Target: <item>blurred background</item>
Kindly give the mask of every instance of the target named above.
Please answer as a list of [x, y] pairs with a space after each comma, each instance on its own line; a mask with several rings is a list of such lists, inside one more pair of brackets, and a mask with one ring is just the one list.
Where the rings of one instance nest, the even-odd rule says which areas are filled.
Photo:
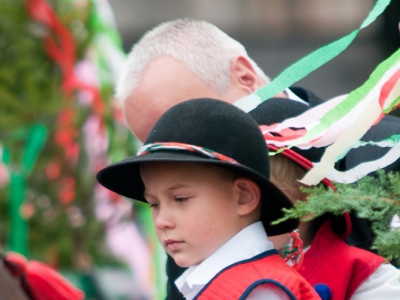
[[[121, 105], [113, 97], [114, 86], [123, 66], [126, 53], [145, 32], [162, 22], [185, 17], [206, 20], [216, 25], [244, 45], [251, 56], [272, 79], [287, 67], [312, 51], [345, 35], [358, 28], [376, 2], [371, 0], [109, 0], [0, 0], [0, 244], [3, 252], [16, 251], [30, 259], [39, 260], [58, 270], [86, 293], [86, 299], [163, 299], [165, 294], [165, 254], [158, 244], [151, 226], [151, 220], [147, 206], [135, 204], [98, 186], [94, 177], [98, 170], [110, 163], [135, 154], [139, 145], [126, 126], [121, 110]], [[349, 92], [361, 85], [379, 63], [400, 47], [399, 28], [400, 0], [392, 2], [383, 14], [373, 23], [361, 31], [353, 43], [337, 57], [296, 84], [307, 87], [324, 99]]]
[[[302, 0], [298, 1], [288, 0], [192, 0], [188, 1], [176, 0], [163, 1], [157, 0], [111, 0], [110, 3], [114, 10], [119, 31], [122, 36], [125, 50], [129, 51], [134, 43], [143, 33], [162, 22], [184, 17], [206, 20], [214, 24], [244, 45], [250, 55], [272, 79], [290, 65], [314, 50], [358, 28], [376, 2], [372, 0]], [[400, 1], [393, 1], [378, 20], [363, 30], [349, 48], [336, 58], [302, 80], [298, 84], [309, 88], [322, 98], [326, 99], [340, 94], [347, 93], [362, 84], [380, 61], [398, 49], [400, 42], [398, 25], [400, 12]]]

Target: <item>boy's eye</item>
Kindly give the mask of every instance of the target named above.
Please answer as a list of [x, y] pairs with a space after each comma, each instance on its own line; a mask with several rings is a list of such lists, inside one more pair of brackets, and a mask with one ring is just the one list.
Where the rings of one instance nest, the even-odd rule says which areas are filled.
[[153, 209], [158, 207], [158, 204], [156, 203], [149, 203], [150, 208], [152, 208]]
[[175, 201], [180, 202], [181, 202], [185, 201], [189, 199], [189, 197], [185, 196], [177, 196], [176, 198], [175, 196]]

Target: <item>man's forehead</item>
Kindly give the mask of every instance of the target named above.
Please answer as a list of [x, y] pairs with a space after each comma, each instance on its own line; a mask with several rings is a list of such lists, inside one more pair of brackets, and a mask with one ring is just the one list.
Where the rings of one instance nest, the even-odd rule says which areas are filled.
[[171, 75], [171, 71], [191, 72], [195, 76], [194, 72], [193, 72], [187, 67], [185, 63], [169, 55], [164, 55], [157, 57], [150, 62], [148, 64], [143, 70], [141, 78], [146, 80], [149, 76], [153, 77], [158, 74], [160, 77]]
[[215, 98], [219, 96], [209, 84], [205, 82], [195, 74], [181, 62], [169, 56], [163, 56], [150, 63], [144, 72], [137, 86], [125, 104], [125, 109], [136, 109], [145, 111], [150, 109], [150, 114], [152, 110], [166, 110], [175, 105], [184, 101], [195, 98], [201, 98], [206, 97]]
[[170, 108], [177, 104], [193, 98], [220, 98], [220, 95], [207, 83], [202, 80], [183, 63], [172, 57], [168, 56], [163, 56], [158, 58], [149, 64], [143, 73], [138, 85], [124, 104], [124, 109], [126, 120], [134, 134], [143, 141], [158, 118]]

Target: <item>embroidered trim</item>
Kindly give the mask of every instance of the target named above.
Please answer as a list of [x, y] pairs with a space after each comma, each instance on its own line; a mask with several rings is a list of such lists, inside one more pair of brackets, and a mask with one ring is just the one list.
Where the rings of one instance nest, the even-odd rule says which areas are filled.
[[[313, 162], [312, 162], [296, 152], [290, 149], [286, 149], [279, 153], [287, 157], [308, 171], [312, 169], [314, 165]], [[325, 185], [325, 186], [330, 188], [334, 191], [336, 192], [337, 191], [332, 181], [326, 178], [325, 178], [320, 181]], [[281, 146], [281, 148], [271, 144], [268, 144], [268, 142], [266, 139], [268, 149], [273, 151], [276, 152], [281, 149], [283, 148]]]

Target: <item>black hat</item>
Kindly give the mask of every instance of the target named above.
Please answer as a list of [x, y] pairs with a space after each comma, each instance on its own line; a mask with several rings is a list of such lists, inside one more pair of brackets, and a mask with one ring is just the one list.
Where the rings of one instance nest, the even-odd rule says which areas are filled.
[[267, 232], [271, 236], [289, 232], [298, 227], [298, 220], [289, 220], [276, 225], [270, 225], [271, 222], [284, 216], [282, 209], [292, 207], [290, 200], [273, 184], [268, 180], [270, 175], [268, 152], [265, 146], [265, 142], [257, 124], [252, 117], [232, 105], [218, 100], [208, 99], [195, 99], [178, 104], [167, 111], [158, 121], [152, 129], [142, 149], [136, 157], [132, 157], [111, 165], [100, 171], [97, 175], [98, 182], [107, 188], [121, 195], [141, 201], [145, 201], [143, 194], [144, 188], [139, 169], [140, 162], [194, 162], [212, 164], [229, 170], [237, 175], [251, 179], [257, 183], [261, 189], [262, 205], [261, 219]]
[[[280, 123], [287, 119], [299, 116], [300, 115], [310, 109], [308, 105], [297, 101], [286, 98], [271, 98], [259, 105], [253, 110], [248, 113], [256, 120], [259, 125], [271, 125], [276, 123]], [[305, 158], [311, 162], [319, 162], [324, 152], [325, 148], [323, 147], [319, 148], [313, 147], [309, 149], [305, 150], [294, 147], [293, 146], [292, 150], [286, 150], [284, 154], [286, 156], [297, 162], [294, 158], [290, 157], [291, 154], [298, 157], [300, 155]], [[269, 145], [270, 149], [274, 149], [273, 145]], [[293, 152], [297, 153], [299, 155], [295, 155]]]
[[[311, 108], [309, 105], [293, 100], [286, 98], [270, 98], [259, 105], [253, 110], [249, 114], [256, 120], [259, 125], [271, 125], [276, 123], [280, 123], [287, 119], [299, 116]], [[313, 163], [319, 162], [324, 152], [325, 147], [318, 148], [314, 147], [304, 150], [297, 147], [292, 147], [281, 152], [281, 154], [300, 166], [307, 171], [313, 167]], [[331, 219], [332, 228], [339, 236], [347, 237], [351, 232], [352, 227], [349, 216], [346, 212], [343, 217], [339, 216]], [[328, 188], [336, 190], [332, 182], [325, 177], [321, 182]], [[267, 145], [270, 150], [277, 150], [280, 149], [267, 141]], [[317, 223], [326, 218], [324, 215]]]
[[290, 91], [292, 92], [301, 99], [307, 103], [310, 107], [314, 107], [319, 105], [325, 102], [325, 101], [308, 89], [302, 87], [292, 86], [294, 87], [290, 87]]

